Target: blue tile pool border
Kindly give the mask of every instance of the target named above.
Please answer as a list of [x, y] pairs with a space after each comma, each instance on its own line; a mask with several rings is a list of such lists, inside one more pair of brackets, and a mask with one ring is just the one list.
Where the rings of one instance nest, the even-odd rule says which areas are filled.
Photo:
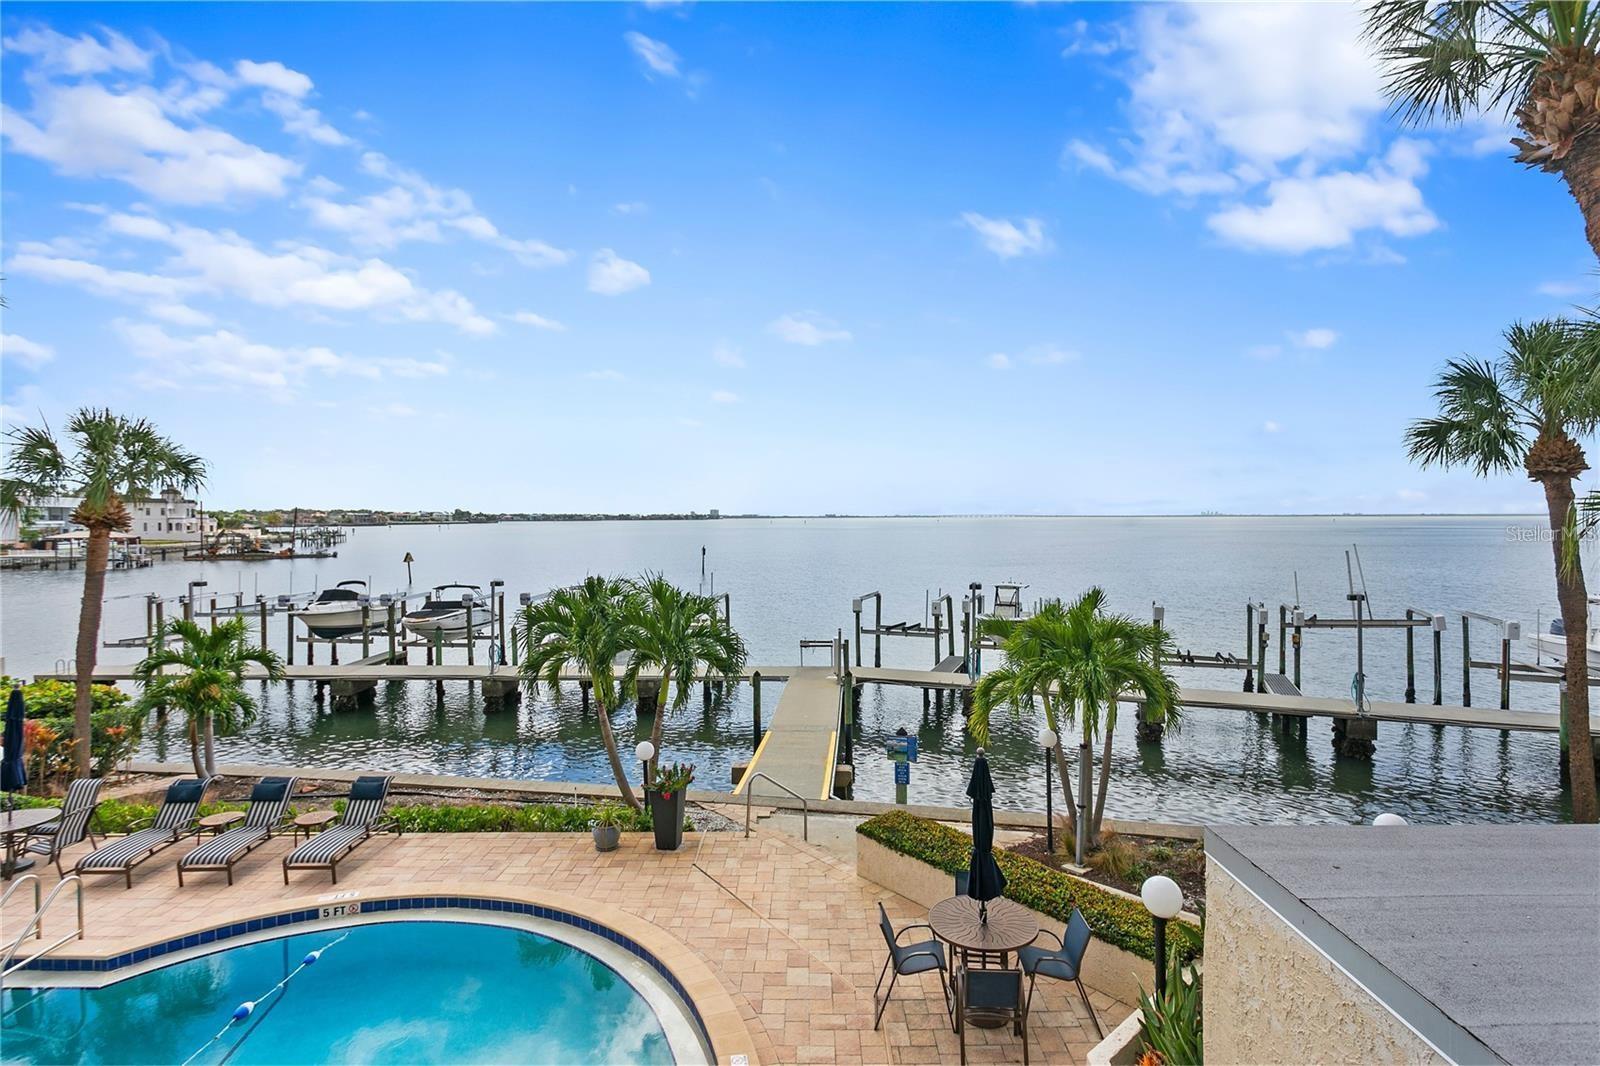
[[673, 972], [647, 947], [595, 920], [549, 906], [501, 899], [460, 896], [410, 896], [389, 898], [349, 900], [345, 905], [360, 904], [359, 912], [322, 919], [319, 908], [306, 908], [235, 922], [105, 958], [49, 957], [35, 960], [22, 969], [31, 972], [72, 973], [108, 973], [154, 960], [173, 952], [221, 944], [233, 938], [341, 917], [357, 918], [399, 911], [426, 910], [460, 910], [519, 915], [565, 924], [603, 938], [649, 965], [672, 989], [691, 1014], [699, 1036], [707, 1048], [712, 1046], [707, 1028], [696, 1003]]

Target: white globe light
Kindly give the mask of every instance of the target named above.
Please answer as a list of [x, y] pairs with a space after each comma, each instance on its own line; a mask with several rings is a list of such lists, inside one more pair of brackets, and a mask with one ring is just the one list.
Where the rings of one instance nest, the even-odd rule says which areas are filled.
[[1380, 814], [1374, 818], [1372, 824], [1375, 826], [1383, 826], [1408, 825], [1408, 823], [1401, 815], [1386, 812]]
[[1183, 903], [1183, 892], [1176, 882], [1166, 876], [1156, 875], [1145, 880], [1141, 888], [1141, 900], [1153, 916], [1164, 919], [1173, 919], [1181, 911]]
[[637, 745], [635, 750], [638, 760], [642, 762], [648, 762], [655, 756], [655, 750], [652, 744], [648, 741], [642, 741]]
[[1054, 731], [1047, 727], [1042, 727], [1039, 733], [1039, 742], [1042, 747], [1047, 750], [1055, 748], [1059, 739]]

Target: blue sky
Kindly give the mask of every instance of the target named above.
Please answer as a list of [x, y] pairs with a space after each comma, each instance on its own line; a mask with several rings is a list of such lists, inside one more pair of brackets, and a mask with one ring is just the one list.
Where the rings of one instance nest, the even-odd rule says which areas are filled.
[[1520, 477], [1483, 481], [1408, 465], [1399, 439], [1409, 419], [1430, 412], [1432, 375], [1452, 354], [1491, 354], [1510, 320], [1561, 313], [1597, 288], [1579, 214], [1559, 182], [1511, 164], [1497, 122], [1418, 132], [1387, 119], [1353, 9], [1332, 5], [199, 5], [6, 4], [3, 20], [4, 421], [50, 420], [84, 403], [144, 414], [213, 463], [209, 502], [515, 510], [1012, 513], [1539, 511], [1541, 496]]

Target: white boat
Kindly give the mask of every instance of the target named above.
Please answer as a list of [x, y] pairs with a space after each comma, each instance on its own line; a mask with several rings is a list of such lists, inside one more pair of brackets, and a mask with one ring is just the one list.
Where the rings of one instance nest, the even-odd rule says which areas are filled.
[[[1536, 634], [1531, 638], [1541, 658], [1552, 660], [1558, 665], [1564, 663], [1567, 656], [1567, 640], [1563, 622], [1559, 617], [1551, 622], [1548, 633]], [[1600, 670], [1600, 613], [1596, 613], [1600, 605], [1600, 596], [1590, 597], [1590, 629], [1587, 635], [1587, 660], [1590, 670]]]
[[[326, 639], [360, 633], [363, 625], [363, 606], [360, 601], [367, 592], [366, 581], [353, 580], [341, 582], [334, 587], [323, 590], [308, 604], [295, 613], [314, 637]], [[371, 613], [367, 615], [369, 628], [382, 623], [384, 617]]]
[[[420, 608], [408, 612], [401, 621], [405, 629], [417, 637], [432, 641], [436, 634], [446, 640], [457, 638], [465, 634], [469, 626], [468, 619], [470, 612], [472, 630], [477, 631], [490, 624], [493, 619], [492, 608], [478, 585], [448, 584], [435, 587]], [[469, 594], [472, 599], [472, 606], [469, 610], [464, 601]]]

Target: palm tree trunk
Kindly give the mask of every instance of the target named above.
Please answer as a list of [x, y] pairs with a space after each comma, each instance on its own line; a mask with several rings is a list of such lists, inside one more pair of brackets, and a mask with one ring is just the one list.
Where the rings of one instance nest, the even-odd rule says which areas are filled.
[[1110, 776], [1113, 736], [1112, 721], [1109, 716], [1103, 727], [1103, 750], [1098, 779], [1097, 793], [1091, 826], [1091, 842], [1098, 845], [1101, 837], [1102, 822]]
[[78, 777], [88, 777], [91, 772], [93, 680], [102, 615], [105, 578], [109, 555], [110, 529], [91, 526], [87, 543], [83, 592], [76, 646], [76, 686], [74, 710], [74, 735], [77, 741], [73, 754], [75, 772]]
[[1596, 781], [1589, 713], [1587, 596], [1581, 560], [1573, 560], [1565, 566], [1563, 532], [1574, 503], [1574, 493], [1570, 478], [1551, 477], [1544, 481], [1555, 550], [1557, 592], [1567, 644], [1566, 665], [1568, 767], [1571, 781], [1573, 821], [1580, 824], [1594, 824], [1597, 820]]
[[656, 708], [651, 733], [651, 742], [654, 753], [649, 765], [650, 778], [653, 779], [660, 758], [664, 729], [663, 724], [669, 704], [669, 696], [671, 677], [670, 670], [663, 668], [656, 704]]
[[204, 740], [205, 776], [212, 776], [216, 774], [214, 732], [214, 716], [210, 713], [206, 713], [204, 721]]
[[1562, 177], [1584, 216], [1586, 237], [1595, 255], [1600, 258], [1600, 133], [1591, 133], [1576, 140], [1561, 165]]
[[191, 718], [187, 725], [187, 734], [191, 752], [191, 756], [196, 776], [203, 779], [207, 776], [200, 757], [199, 738], [197, 723]]
[[621, 762], [614, 734], [609, 719], [608, 700], [598, 683], [592, 688], [603, 741], [607, 756], [624, 802], [635, 811], [642, 810], [642, 806], [632, 789]]

